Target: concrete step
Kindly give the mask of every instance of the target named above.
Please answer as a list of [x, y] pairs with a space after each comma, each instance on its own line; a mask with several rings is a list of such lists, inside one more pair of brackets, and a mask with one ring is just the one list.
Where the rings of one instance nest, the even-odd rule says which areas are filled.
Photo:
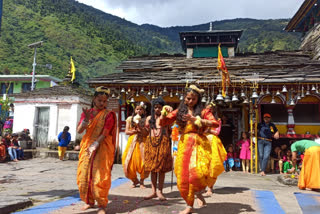
[[[58, 158], [58, 150], [50, 150], [46, 148], [38, 148], [34, 149], [26, 149], [24, 150], [24, 154], [26, 159], [33, 158], [48, 158], [46, 157]], [[69, 160], [78, 160], [79, 152], [79, 151], [66, 150], [65, 156], [64, 159]]]

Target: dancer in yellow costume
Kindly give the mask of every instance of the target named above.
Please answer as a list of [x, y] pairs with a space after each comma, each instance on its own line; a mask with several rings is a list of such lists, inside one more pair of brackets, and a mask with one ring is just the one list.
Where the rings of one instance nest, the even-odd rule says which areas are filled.
[[[126, 121], [126, 128], [125, 132], [129, 137], [126, 148], [122, 156], [122, 163], [125, 176], [133, 181], [132, 188], [133, 188], [140, 184], [140, 188], [145, 188], [144, 183], [144, 179], [148, 176], [144, 169], [144, 143], [146, 138], [147, 132], [144, 132], [145, 114], [145, 105], [142, 101], [140, 104], [136, 106], [134, 112], [133, 116], [128, 117]], [[141, 174], [140, 175], [140, 182], [137, 177], [137, 173]]]
[[86, 210], [94, 206], [96, 200], [99, 207], [98, 213], [103, 214], [107, 213], [105, 209], [108, 203], [108, 193], [111, 186], [111, 171], [114, 160], [115, 145], [116, 139], [116, 132], [117, 128], [116, 123], [116, 116], [114, 112], [106, 110], [108, 96], [111, 91], [103, 87], [100, 87], [96, 89], [92, 103], [92, 109], [83, 108], [83, 112], [81, 116], [80, 122], [77, 128], [78, 133], [86, 132], [82, 139], [80, 146], [79, 160], [77, 174], [77, 182], [79, 189], [81, 200], [87, 204], [81, 210]]
[[187, 208], [179, 213], [182, 214], [187, 214], [193, 212], [194, 197], [197, 196], [197, 200], [199, 207], [204, 207], [206, 203], [200, 191], [203, 190], [207, 186], [212, 186], [215, 181], [213, 171], [212, 152], [210, 143], [204, 133], [205, 127], [218, 127], [218, 123], [210, 112], [205, 115], [201, 113], [203, 109], [201, 102], [201, 96], [204, 90], [200, 89], [195, 85], [192, 85], [186, 89], [186, 94], [184, 99], [177, 110], [173, 111], [170, 106], [164, 106], [160, 121], [160, 125], [163, 126], [171, 124], [176, 120], [176, 122], [179, 126], [181, 133], [181, 135], [178, 147], [178, 152], [174, 170], [177, 177], [177, 186], [181, 195], [187, 204]]
[[[208, 128], [205, 132], [205, 136], [206, 134], [207, 138], [211, 144], [212, 154], [212, 165], [213, 169], [212, 170], [213, 174], [214, 182], [208, 189], [206, 193], [207, 196], [211, 196], [213, 192], [212, 191], [213, 186], [215, 183], [217, 178], [224, 170], [224, 168], [223, 163], [225, 159], [227, 154], [225, 149], [219, 137], [218, 136], [220, 132], [221, 128], [221, 121], [222, 120], [218, 119], [219, 125], [217, 128]], [[210, 117], [205, 115], [209, 114], [211, 113], [214, 114], [214, 112], [215, 104], [212, 102], [207, 105], [205, 110], [201, 111], [204, 115], [204, 117]]]

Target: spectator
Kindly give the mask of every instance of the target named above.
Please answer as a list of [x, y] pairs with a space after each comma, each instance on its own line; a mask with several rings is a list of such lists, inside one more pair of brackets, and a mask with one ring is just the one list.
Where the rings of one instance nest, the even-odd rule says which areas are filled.
[[280, 157], [279, 162], [279, 168], [280, 174], [283, 174], [283, 167], [284, 161], [283, 157], [286, 155], [287, 149], [287, 144], [283, 144], [280, 146], [279, 159]]
[[249, 162], [251, 158], [250, 146], [250, 142], [248, 133], [246, 132], [242, 132], [241, 134], [241, 138], [238, 142], [237, 145], [240, 149], [240, 157], [242, 164], [242, 168], [243, 172], [249, 173]]
[[17, 146], [16, 147], [11, 139], [11, 135], [8, 133], [6, 133], [4, 137], [5, 137], [5, 141], [7, 146], [8, 152], [9, 155], [11, 160], [15, 162], [18, 162], [17, 155], [17, 150], [16, 152]]
[[65, 126], [62, 132], [59, 133], [58, 138], [59, 143], [58, 147], [58, 151], [59, 159], [62, 160], [63, 160], [65, 152], [66, 152], [68, 144], [69, 144], [71, 140], [71, 136], [69, 132], [67, 131], [69, 131], [69, 127], [67, 126]]
[[271, 169], [272, 173], [275, 173], [275, 165], [277, 165], [278, 163], [278, 168], [280, 164], [279, 163], [280, 159], [281, 161], [281, 150], [279, 146], [278, 146], [274, 148], [273, 153], [272, 151], [270, 157]]
[[0, 137], [0, 162], [4, 162], [6, 158], [6, 146], [4, 140], [3, 142], [1, 135]]
[[278, 130], [274, 124], [270, 122], [271, 120], [271, 115], [267, 113], [263, 115], [263, 122], [259, 123], [258, 126], [258, 149], [260, 165], [261, 172], [260, 174], [261, 176], [265, 176], [265, 170], [270, 156], [272, 145], [272, 138], [277, 139], [279, 138], [279, 134]]
[[226, 150], [227, 150], [228, 145], [233, 144], [233, 134], [235, 130], [235, 128], [231, 121], [231, 119], [230, 121], [226, 115], [222, 115], [222, 119], [221, 130], [219, 136]]
[[[283, 172], [285, 173], [289, 173], [288, 169], [289, 171], [292, 167], [292, 155], [291, 150], [288, 149], [286, 152], [286, 154], [283, 158]], [[297, 165], [296, 168], [297, 170]]]
[[[231, 169], [235, 166], [235, 162], [234, 155], [235, 155], [232, 144], [230, 144], [227, 148], [227, 155], [225, 160], [223, 164], [225, 169], [225, 173], [229, 167], [230, 172], [231, 171], [234, 171]], [[240, 166], [240, 161], [239, 163], [239, 168]]]
[[24, 159], [24, 154], [23, 149], [22, 149], [20, 144], [19, 143], [18, 138], [18, 134], [14, 133], [12, 134], [12, 138], [11, 140], [13, 144], [16, 149], [17, 157], [18, 160], [20, 160]]
[[4, 121], [3, 131], [6, 133], [12, 133], [13, 119], [11, 119], [8, 117], [7, 116], [5, 123]]

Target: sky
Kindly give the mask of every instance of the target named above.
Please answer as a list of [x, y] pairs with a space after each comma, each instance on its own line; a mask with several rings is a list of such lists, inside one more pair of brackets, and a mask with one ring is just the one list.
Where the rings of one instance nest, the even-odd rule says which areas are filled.
[[77, 1], [94, 7], [107, 13], [120, 17], [137, 24], [151, 24], [163, 27], [178, 26], [188, 26], [206, 23], [213, 21], [238, 18], [270, 19], [287, 18], [292, 18], [304, 1], [305, 0], [77, 0]]

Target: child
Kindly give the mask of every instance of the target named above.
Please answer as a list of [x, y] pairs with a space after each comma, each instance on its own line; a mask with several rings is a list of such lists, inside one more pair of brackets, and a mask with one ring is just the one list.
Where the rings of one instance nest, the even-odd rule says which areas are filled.
[[67, 131], [69, 131], [69, 127], [67, 126], [65, 126], [62, 132], [59, 133], [58, 138], [59, 143], [58, 148], [58, 152], [59, 158], [62, 162], [63, 161], [64, 155], [67, 149], [67, 147], [71, 140], [71, 136], [69, 132]]
[[[144, 179], [149, 175], [145, 172], [144, 161], [144, 143], [146, 139], [146, 136], [144, 132], [145, 129], [143, 128], [145, 124], [146, 105], [142, 102], [135, 107], [134, 114], [126, 119], [126, 126], [125, 133], [129, 136], [125, 150], [122, 156], [122, 163], [125, 176], [131, 180], [132, 182], [131, 188], [135, 188], [140, 183], [140, 188], [145, 189], [144, 183]], [[137, 173], [141, 174], [140, 175], [140, 181], [137, 177]]]
[[286, 154], [287, 148], [287, 144], [282, 144], [280, 147], [281, 151], [280, 149], [279, 156], [280, 157], [279, 164], [279, 168], [280, 174], [283, 174], [283, 166], [284, 162], [283, 158]]
[[240, 157], [242, 165], [242, 169], [244, 173], [248, 173], [249, 171], [249, 160], [251, 159], [250, 144], [249, 137], [247, 132], [242, 132], [241, 136], [241, 140], [239, 142], [238, 140], [237, 146], [240, 146]]
[[270, 156], [271, 169], [272, 173], [275, 173], [275, 163], [279, 163], [278, 162], [281, 158], [281, 150], [279, 146], [276, 146]]
[[285, 173], [289, 174], [290, 172], [289, 171], [292, 167], [292, 155], [291, 150], [287, 150], [286, 154], [283, 158], [283, 167], [284, 173]]
[[231, 145], [230, 144], [227, 148], [227, 155], [225, 160], [223, 164], [225, 169], [225, 173], [227, 170], [227, 163], [230, 171], [230, 172], [234, 171], [232, 169], [235, 164], [234, 157], [233, 146]]

